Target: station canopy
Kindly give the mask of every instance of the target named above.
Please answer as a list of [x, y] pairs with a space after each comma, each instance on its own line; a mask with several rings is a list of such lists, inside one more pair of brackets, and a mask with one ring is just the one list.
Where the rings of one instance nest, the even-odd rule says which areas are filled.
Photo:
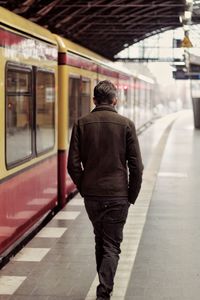
[[[93, 0], [89, 1], [81, 0], [25, 0], [23, 1], [19, 0], [0, 0], [0, 5], [44, 27], [57, 34], [67, 38], [100, 54], [109, 59], [113, 59], [115, 55], [125, 48], [148, 37], [165, 31], [170, 29], [174, 29], [181, 26], [180, 16], [184, 13], [186, 6], [186, 0], [167, 1], [159, 0], [150, 1], [148, 0]], [[200, 23], [200, 0], [193, 0], [193, 5], [192, 24]]]

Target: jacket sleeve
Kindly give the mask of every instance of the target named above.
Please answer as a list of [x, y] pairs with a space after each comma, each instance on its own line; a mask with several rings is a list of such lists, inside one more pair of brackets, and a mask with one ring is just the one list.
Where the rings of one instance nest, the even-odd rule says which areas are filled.
[[140, 191], [141, 187], [142, 180], [143, 166], [139, 144], [138, 139], [136, 133], [135, 127], [133, 122], [130, 122], [129, 126], [127, 127], [126, 146], [126, 157], [128, 162], [129, 176], [128, 192], [129, 202], [133, 204], [134, 204]]
[[76, 185], [79, 191], [81, 190], [81, 180], [83, 172], [82, 167], [80, 155], [80, 139], [78, 127], [78, 124], [75, 124], [73, 128], [71, 137], [69, 150], [68, 161], [68, 166], [67, 164], [68, 171], [73, 181]]

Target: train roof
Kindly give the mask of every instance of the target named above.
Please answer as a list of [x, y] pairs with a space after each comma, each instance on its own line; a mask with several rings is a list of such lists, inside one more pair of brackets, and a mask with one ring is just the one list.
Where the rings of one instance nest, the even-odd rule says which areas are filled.
[[102, 65], [115, 71], [117, 71], [130, 76], [136, 75], [131, 72], [123, 66], [117, 66], [111, 61], [101, 56], [90, 50], [71, 41], [65, 38], [55, 35], [56, 38], [58, 42], [59, 48], [60, 48], [59, 51], [64, 51], [62, 52], [69, 51], [76, 54], [86, 58], [87, 59], [92, 60], [97, 63], [97, 64]]
[[51, 32], [44, 28], [32, 22], [27, 20], [24, 18], [17, 15], [2, 7], [0, 7], [0, 25], [5, 25], [11, 29], [14, 30], [18, 29], [17, 30], [21, 33], [25, 33], [29, 35], [30, 36], [35, 37], [41, 40], [43, 40], [52, 44], [56, 44], [56, 42]]
[[85, 57], [89, 59], [96, 60], [94, 61], [98, 60], [102, 62], [110, 62], [110, 60], [84, 47], [69, 40], [61, 36], [55, 35], [57, 42], [58, 40], [59, 47], [61, 51], [70, 51], [74, 53]]

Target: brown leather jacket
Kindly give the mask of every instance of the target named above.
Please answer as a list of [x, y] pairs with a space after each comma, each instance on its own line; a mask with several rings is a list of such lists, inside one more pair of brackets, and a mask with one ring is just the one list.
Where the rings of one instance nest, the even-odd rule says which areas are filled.
[[[141, 187], [143, 166], [137, 137], [136, 135], [134, 123], [128, 119], [118, 114], [112, 105], [102, 105], [96, 107], [91, 113], [79, 119], [73, 128], [69, 150], [68, 165], [68, 171], [72, 179], [76, 185], [82, 196], [121, 197], [128, 197], [129, 202], [134, 203], [137, 197]], [[127, 170], [127, 164], [129, 171]]]

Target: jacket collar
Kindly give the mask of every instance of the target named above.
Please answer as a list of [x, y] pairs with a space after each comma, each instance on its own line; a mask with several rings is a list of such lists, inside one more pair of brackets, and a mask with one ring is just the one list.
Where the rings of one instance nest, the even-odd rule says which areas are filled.
[[117, 112], [113, 106], [109, 105], [99, 105], [95, 107], [92, 111], [92, 112], [99, 111], [111, 111], [117, 113]]

